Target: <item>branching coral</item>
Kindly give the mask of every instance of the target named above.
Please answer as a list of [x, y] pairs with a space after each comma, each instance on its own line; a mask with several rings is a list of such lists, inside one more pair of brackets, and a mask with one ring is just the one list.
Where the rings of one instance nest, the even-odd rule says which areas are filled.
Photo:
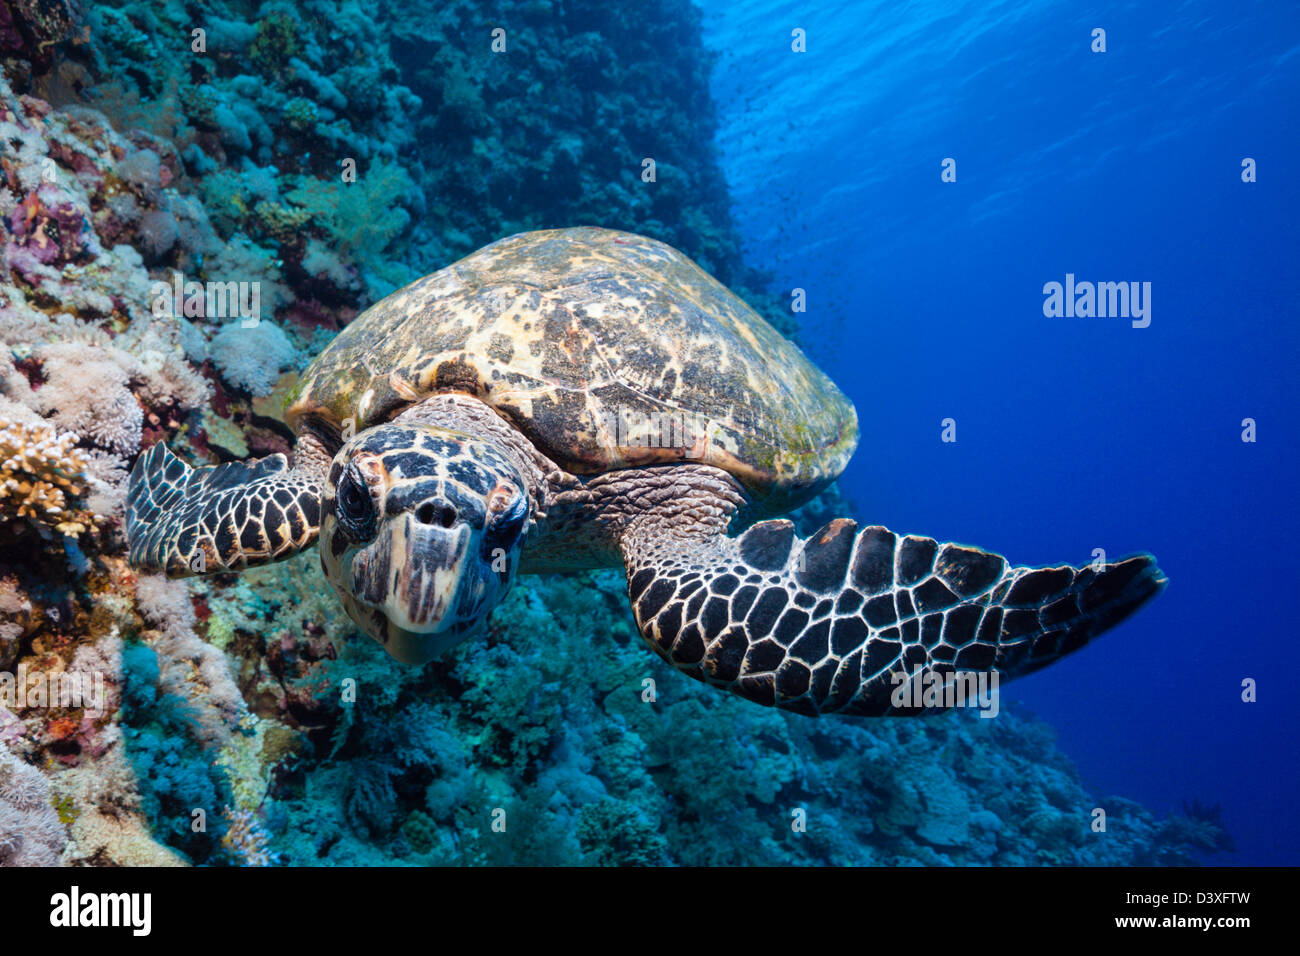
[[20, 423], [0, 419], [0, 513], [7, 512], [43, 523], [65, 534], [75, 535], [87, 530], [94, 520], [93, 515], [77, 504], [85, 488], [86, 457], [76, 448], [77, 436], [71, 432], [59, 432], [50, 425]]

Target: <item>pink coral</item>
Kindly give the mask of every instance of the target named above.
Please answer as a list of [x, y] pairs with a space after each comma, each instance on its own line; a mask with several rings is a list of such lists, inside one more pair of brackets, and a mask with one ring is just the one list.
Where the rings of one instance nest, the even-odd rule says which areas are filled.
[[44, 184], [26, 196], [10, 216], [11, 244], [23, 248], [32, 259], [43, 264], [62, 265], [84, 257], [92, 249], [93, 237], [88, 222], [71, 197], [55, 184]]

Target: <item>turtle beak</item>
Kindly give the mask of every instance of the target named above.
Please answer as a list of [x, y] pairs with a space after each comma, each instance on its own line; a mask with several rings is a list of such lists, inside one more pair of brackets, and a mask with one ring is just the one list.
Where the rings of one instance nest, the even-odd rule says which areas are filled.
[[396, 659], [409, 663], [423, 663], [433, 659], [468, 636], [481, 623], [487, 583], [475, 571], [476, 562], [466, 562], [474, 537], [470, 527], [456, 520], [447, 528], [438, 521], [420, 520], [430, 514], [424, 507], [384, 521], [375, 541], [357, 555], [352, 564], [352, 592], [360, 602], [382, 611], [388, 622], [386, 648]]

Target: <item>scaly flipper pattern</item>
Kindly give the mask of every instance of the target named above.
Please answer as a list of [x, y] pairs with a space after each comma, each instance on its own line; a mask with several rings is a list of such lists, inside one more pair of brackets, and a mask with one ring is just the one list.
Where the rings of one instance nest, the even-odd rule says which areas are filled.
[[159, 442], [137, 459], [129, 480], [126, 523], [131, 564], [139, 568], [165, 572], [170, 578], [242, 568], [277, 561], [314, 544], [318, 535], [325, 460], [311, 438], [305, 436], [299, 440], [292, 469], [283, 453], [258, 460], [192, 468]]
[[858, 529], [852, 520], [836, 519], [808, 540], [798, 539], [789, 520], [763, 521], [735, 539], [717, 535], [662, 541], [632, 533], [623, 544], [632, 608], [642, 636], [668, 661], [692, 677], [757, 702], [811, 715], [834, 713], [875, 716], [918, 712], [898, 709], [891, 698], [904, 676], [915, 672], [996, 671], [1002, 681], [1031, 672], [1080, 647], [1133, 612], [1162, 589], [1166, 580], [1150, 555], [1137, 555], [1102, 567], [1010, 568], [1003, 557], [970, 547], [914, 536], [900, 536], [880, 526]]

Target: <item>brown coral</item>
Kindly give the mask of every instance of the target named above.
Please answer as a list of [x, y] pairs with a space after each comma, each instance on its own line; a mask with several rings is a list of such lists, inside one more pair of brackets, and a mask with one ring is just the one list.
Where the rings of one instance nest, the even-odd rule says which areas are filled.
[[0, 509], [51, 526], [63, 534], [76, 535], [88, 529], [95, 519], [91, 513], [78, 506], [75, 500], [84, 492], [87, 460], [76, 447], [77, 437], [73, 432], [59, 433], [49, 425], [0, 420]]

